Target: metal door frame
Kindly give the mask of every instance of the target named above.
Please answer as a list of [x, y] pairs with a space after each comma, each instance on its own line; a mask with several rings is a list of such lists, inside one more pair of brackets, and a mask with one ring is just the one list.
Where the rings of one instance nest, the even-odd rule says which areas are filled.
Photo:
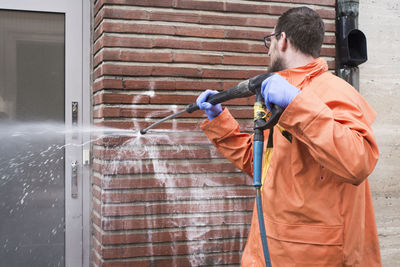
[[[91, 1], [79, 0], [22, 0], [16, 1], [0, 0], [0, 9], [24, 11], [51, 12], [65, 14], [65, 121], [66, 127], [72, 127], [72, 102], [78, 102], [78, 126], [89, 126], [91, 121], [90, 116], [91, 109], [90, 92], [91, 85], [90, 72], [90, 49]], [[89, 151], [90, 147], [90, 134], [79, 134], [66, 136], [66, 144], [77, 144], [77, 145], [66, 146], [65, 159], [65, 225], [66, 229], [65, 240], [65, 266], [89, 266], [90, 254], [90, 201], [91, 197], [90, 184], [90, 169], [88, 165], [83, 163], [83, 151]], [[71, 198], [71, 165], [73, 161], [78, 161], [78, 198]], [[78, 28], [82, 30], [77, 32]]]

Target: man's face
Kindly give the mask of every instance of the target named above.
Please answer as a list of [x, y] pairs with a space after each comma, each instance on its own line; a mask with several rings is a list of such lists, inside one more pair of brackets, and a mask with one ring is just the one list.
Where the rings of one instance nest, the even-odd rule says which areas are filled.
[[[271, 61], [269, 69], [269, 72], [278, 72], [283, 70], [286, 69], [286, 65], [284, 62], [283, 58], [280, 53], [279, 49], [278, 40], [275, 36], [272, 36], [271, 39], [271, 44], [269, 49], [268, 54], [270, 57], [270, 61]], [[274, 31], [275, 33], [275, 29], [274, 27]]]

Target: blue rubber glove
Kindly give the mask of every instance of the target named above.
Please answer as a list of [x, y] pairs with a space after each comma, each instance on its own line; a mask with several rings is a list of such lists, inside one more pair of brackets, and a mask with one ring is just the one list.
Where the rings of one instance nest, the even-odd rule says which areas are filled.
[[204, 110], [207, 116], [210, 121], [219, 115], [222, 111], [222, 109], [221, 104], [213, 105], [205, 101], [211, 95], [217, 94], [218, 92], [219, 91], [211, 90], [207, 90], [202, 93], [199, 96], [196, 101], [197, 106], [202, 110]]
[[292, 85], [284, 78], [278, 74], [274, 74], [263, 81], [261, 88], [261, 93], [265, 100], [266, 105], [268, 110], [271, 111], [271, 107], [270, 103], [278, 105], [282, 107], [282, 108], [286, 108], [296, 96], [300, 93], [299, 89]]

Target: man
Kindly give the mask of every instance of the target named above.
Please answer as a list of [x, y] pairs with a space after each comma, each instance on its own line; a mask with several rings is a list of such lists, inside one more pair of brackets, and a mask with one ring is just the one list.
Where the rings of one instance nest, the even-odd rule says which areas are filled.
[[[265, 174], [262, 192], [263, 211], [272, 267], [307, 266], [381, 266], [379, 245], [369, 185], [367, 178], [376, 165], [379, 153], [371, 125], [377, 115], [353, 87], [341, 79], [328, 72], [327, 63], [319, 56], [324, 34], [324, 25], [319, 15], [309, 8], [301, 7], [289, 10], [280, 17], [273, 33], [266, 38], [266, 46], [270, 44], [268, 53], [271, 58], [270, 72], [278, 72], [264, 81], [262, 85], [262, 93], [268, 108], [273, 103], [286, 109], [277, 123], [292, 135], [291, 142], [278, 131], [274, 131], [273, 138], [274, 148], [268, 170]], [[215, 146], [238, 167], [252, 176], [252, 136], [241, 132], [238, 125], [227, 109], [222, 109], [220, 105], [214, 106], [204, 101], [208, 96], [217, 92], [208, 90], [201, 94], [197, 100], [198, 106], [205, 110], [208, 119], [200, 126]], [[242, 257], [242, 266], [265, 266], [256, 210], [254, 210], [249, 236]]]

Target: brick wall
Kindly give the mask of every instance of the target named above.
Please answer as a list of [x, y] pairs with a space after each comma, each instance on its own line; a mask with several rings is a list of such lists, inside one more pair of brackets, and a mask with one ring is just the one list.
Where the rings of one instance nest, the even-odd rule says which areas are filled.
[[[254, 190], [251, 186], [252, 180], [234, 167], [217, 152], [201, 132], [198, 126], [205, 117], [200, 111], [161, 124], [158, 129], [143, 136], [137, 134], [114, 136], [99, 139], [93, 146], [93, 205], [92, 265], [97, 266], [164, 266], [239, 265], [241, 253], [246, 241], [254, 199]], [[185, 0], [98, 0], [94, 2], [93, 49], [93, 106], [93, 118], [96, 125], [138, 130], [194, 102], [199, 93], [206, 89], [224, 90], [231, 87], [240, 81], [264, 72], [269, 63], [262, 37], [271, 32], [278, 16], [290, 7], [306, 4], [317, 10], [325, 20], [327, 32], [322, 52], [330, 67], [334, 69], [335, 41], [335, 0], [303, 0], [257, 1], [227, 0], [223, 1]], [[253, 98], [232, 100], [226, 104], [245, 130], [251, 130]]]

